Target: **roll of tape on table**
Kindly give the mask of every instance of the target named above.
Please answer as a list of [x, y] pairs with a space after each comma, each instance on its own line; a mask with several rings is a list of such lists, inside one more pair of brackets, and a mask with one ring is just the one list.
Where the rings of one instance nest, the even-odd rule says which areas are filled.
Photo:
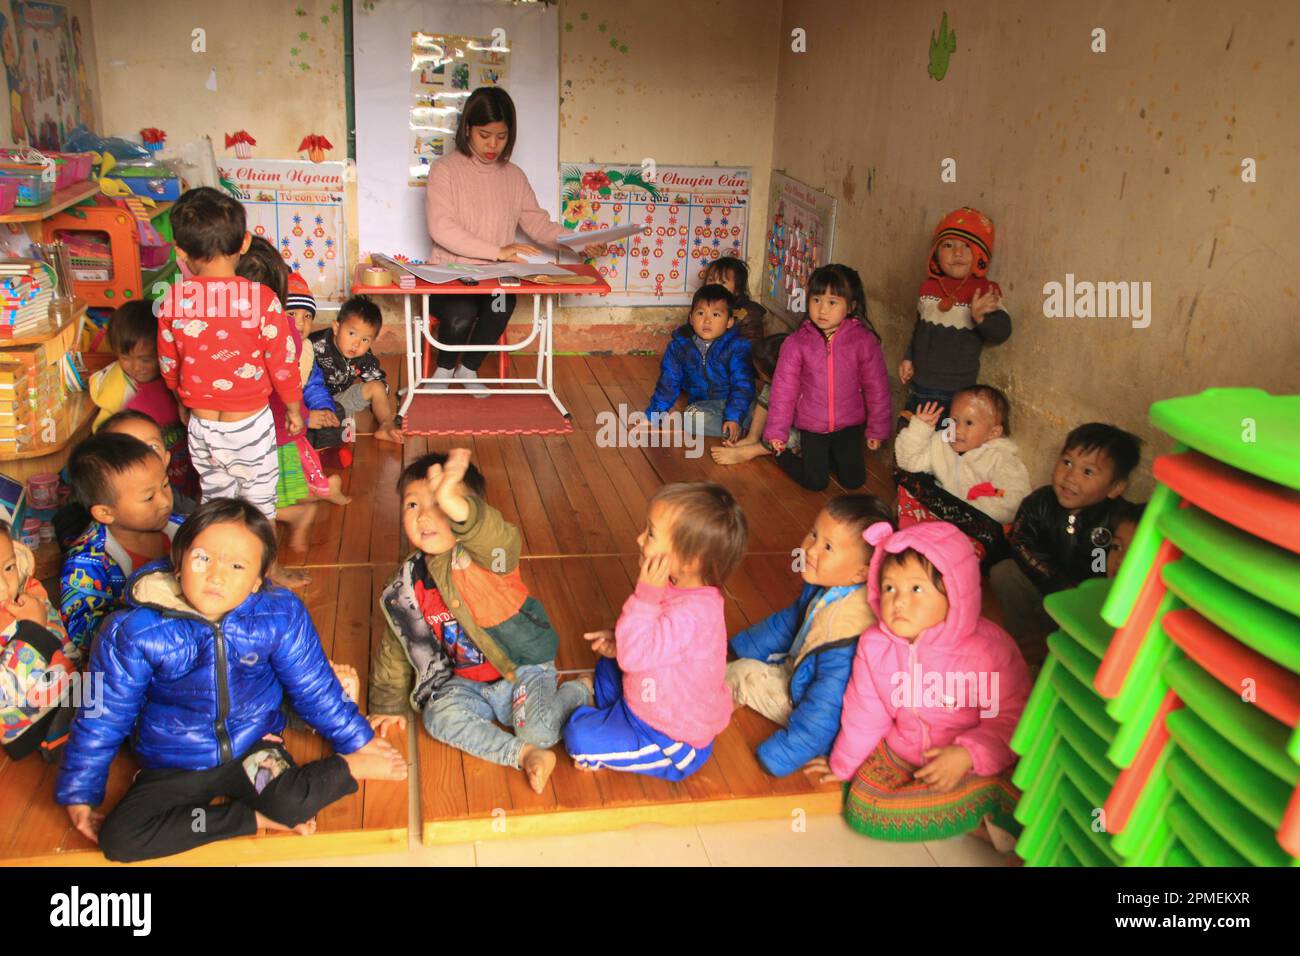
[[371, 266], [364, 269], [362, 275], [362, 284], [369, 287], [380, 287], [394, 284], [394, 280], [392, 274], [385, 268]]

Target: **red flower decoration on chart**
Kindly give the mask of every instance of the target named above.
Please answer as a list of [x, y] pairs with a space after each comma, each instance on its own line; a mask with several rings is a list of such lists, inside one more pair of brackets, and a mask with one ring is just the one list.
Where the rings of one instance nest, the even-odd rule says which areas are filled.
[[583, 175], [581, 182], [583, 189], [599, 190], [611, 186], [612, 182], [606, 174], [602, 171], [591, 171]]

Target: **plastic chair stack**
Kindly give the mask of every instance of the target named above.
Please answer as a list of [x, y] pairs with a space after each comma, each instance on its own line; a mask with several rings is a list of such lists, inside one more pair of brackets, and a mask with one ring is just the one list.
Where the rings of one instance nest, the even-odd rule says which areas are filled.
[[1073, 590], [1049, 595], [1044, 607], [1061, 628], [1048, 637], [1048, 654], [1010, 746], [1021, 757], [1012, 781], [1024, 792], [1014, 816], [1025, 827], [1015, 849], [1028, 865], [1108, 866], [1122, 863], [1099, 810], [1113, 788], [1119, 771], [1107, 756], [1119, 726], [1106, 712], [1106, 703], [1092, 685], [1112, 632], [1099, 615], [1110, 582], [1094, 579]]
[[[1082, 827], [1105, 830], [1109, 840], [1091, 839], [1127, 865], [1294, 865], [1300, 863], [1300, 551], [1300, 397], [1278, 397], [1250, 389], [1214, 389], [1198, 395], [1156, 402], [1151, 421], [1179, 443], [1175, 452], [1156, 459], [1152, 470], [1159, 483], [1112, 588], [1098, 581], [1047, 599], [1047, 609], [1077, 643], [1084, 644], [1062, 615], [1089, 599], [1100, 606], [1101, 629], [1114, 626], [1089, 684], [1114, 729], [1105, 740], [1105, 761], [1113, 770], [1110, 793], [1062, 818], [1063, 838], [1041, 837], [1033, 825], [1043, 786], [1032, 759], [1040, 735], [1051, 732], [1069, 742], [1069, 715], [1040, 702], [1053, 695], [1042, 686], [1050, 681], [1055, 691], [1072, 649], [1059, 634], [1012, 746], [1023, 757], [1015, 780], [1026, 791], [1016, 815], [1027, 827], [1016, 850], [1031, 864], [1089, 864], [1070, 843], [1069, 836]], [[1034, 705], [1048, 708], [1050, 728], [1042, 726]]]

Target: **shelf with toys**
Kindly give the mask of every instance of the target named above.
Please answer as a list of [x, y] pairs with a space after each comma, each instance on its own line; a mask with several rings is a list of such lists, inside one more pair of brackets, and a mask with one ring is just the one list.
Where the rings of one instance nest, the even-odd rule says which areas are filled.
[[0, 215], [0, 223], [18, 223], [23, 224], [39, 222], [53, 215], [78, 204], [95, 195], [100, 191], [99, 183], [92, 181], [74, 184], [54, 193], [48, 201], [36, 206], [17, 206], [10, 212]]

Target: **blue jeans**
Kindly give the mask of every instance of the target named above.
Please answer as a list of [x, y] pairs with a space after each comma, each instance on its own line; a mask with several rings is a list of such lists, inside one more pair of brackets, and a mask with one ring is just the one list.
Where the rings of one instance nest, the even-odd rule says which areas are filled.
[[[588, 688], [579, 682], [569, 681], [557, 688], [557, 674], [553, 661], [544, 664], [519, 666], [514, 683], [504, 678], [493, 682], [483, 682], [454, 677], [435, 691], [425, 707], [422, 717], [425, 728], [435, 739], [475, 756], [501, 765], [519, 768], [522, 749], [526, 744], [549, 750], [560, 738], [563, 726], [572, 712], [589, 700]], [[513, 728], [513, 734], [501, 729], [493, 719]]]
[[[708, 437], [721, 437], [726, 403], [724, 400], [719, 399], [690, 403], [684, 410], [684, 416], [693, 415], [698, 416], [694, 433]], [[739, 423], [741, 432], [737, 437], [743, 437], [753, 416], [753, 403]]]
[[674, 740], [651, 726], [632, 712], [623, 695], [622, 673], [615, 660], [603, 657], [597, 660], [594, 677], [595, 707], [583, 706], [575, 712], [564, 729], [565, 745], [569, 754], [589, 770], [605, 769], [645, 774], [671, 781], [679, 781], [691, 775], [708, 761], [712, 751], [712, 742], [702, 749]]

